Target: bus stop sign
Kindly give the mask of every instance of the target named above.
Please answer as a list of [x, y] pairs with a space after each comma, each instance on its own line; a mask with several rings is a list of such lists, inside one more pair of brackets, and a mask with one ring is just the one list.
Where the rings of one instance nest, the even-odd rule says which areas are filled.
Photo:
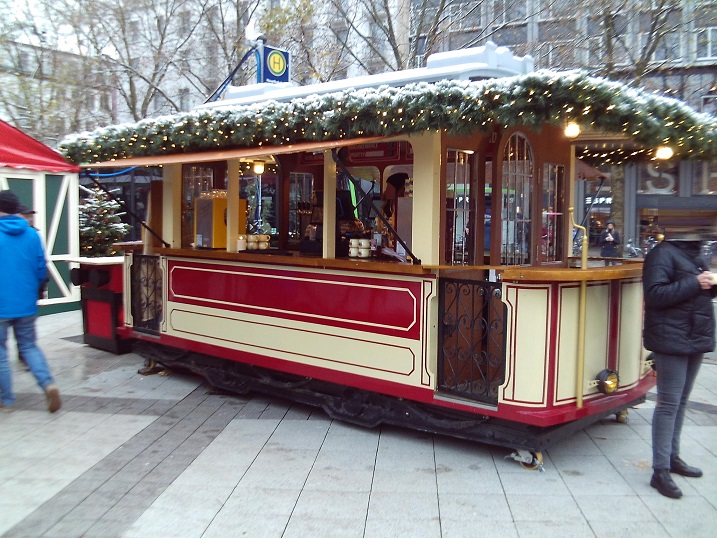
[[263, 46], [263, 63], [262, 68], [263, 80], [260, 82], [289, 82], [290, 78], [290, 52], [271, 47]]

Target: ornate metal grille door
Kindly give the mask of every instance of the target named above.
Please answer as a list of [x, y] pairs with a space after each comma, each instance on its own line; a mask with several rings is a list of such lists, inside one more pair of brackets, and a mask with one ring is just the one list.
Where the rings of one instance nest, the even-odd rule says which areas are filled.
[[159, 263], [159, 256], [140, 255], [134, 254], [131, 270], [131, 300], [134, 330], [151, 334], [159, 334], [159, 327], [162, 316], [162, 281]]
[[448, 393], [468, 399], [498, 405], [498, 389], [505, 379], [506, 333], [505, 327], [506, 307], [502, 301], [501, 284], [492, 282], [440, 278], [439, 319], [438, 387], [441, 392]]

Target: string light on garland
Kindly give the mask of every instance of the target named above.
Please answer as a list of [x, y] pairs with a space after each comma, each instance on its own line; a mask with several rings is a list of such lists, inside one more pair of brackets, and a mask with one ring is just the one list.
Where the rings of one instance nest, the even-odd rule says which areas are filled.
[[313, 96], [280, 103], [227, 107], [218, 110], [183, 113], [171, 117], [143, 120], [135, 124], [107, 127], [88, 134], [67, 136], [60, 144], [60, 150], [73, 162], [82, 163], [138, 156], [287, 143], [315, 140], [340, 139], [353, 136], [407, 134], [430, 130], [468, 134], [493, 125], [522, 125], [538, 128], [546, 122], [564, 125], [579, 115], [581, 125], [607, 133], [629, 133], [636, 143], [649, 148], [669, 144], [679, 158], [717, 159], [717, 118], [697, 112], [677, 100], [653, 94], [615, 82], [578, 72], [560, 73], [549, 71], [539, 71], [527, 75], [470, 82], [453, 80], [408, 84], [399, 88], [380, 87]]

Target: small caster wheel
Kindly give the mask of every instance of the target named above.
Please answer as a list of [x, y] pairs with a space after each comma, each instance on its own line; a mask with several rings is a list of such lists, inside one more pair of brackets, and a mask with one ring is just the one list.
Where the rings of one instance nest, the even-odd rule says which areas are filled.
[[523, 468], [530, 470], [539, 470], [540, 472], [544, 472], [542, 452], [530, 452], [523, 449], [519, 449], [505, 458], [511, 458], [520, 463]]
[[616, 422], [626, 424], [629, 420], [628, 415], [628, 411], [625, 409], [616, 413], [615, 418]]
[[520, 464], [522, 467], [528, 470], [538, 470], [542, 473], [544, 471], [543, 466], [543, 457], [541, 452], [531, 452], [532, 458], [532, 462], [525, 462], [521, 461]]

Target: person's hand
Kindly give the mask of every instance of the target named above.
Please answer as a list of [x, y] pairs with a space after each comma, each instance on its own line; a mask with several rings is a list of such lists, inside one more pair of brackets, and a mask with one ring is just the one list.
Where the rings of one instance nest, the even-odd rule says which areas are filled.
[[700, 284], [702, 289], [707, 290], [711, 289], [713, 282], [713, 274], [708, 271], [703, 271], [697, 278]]

